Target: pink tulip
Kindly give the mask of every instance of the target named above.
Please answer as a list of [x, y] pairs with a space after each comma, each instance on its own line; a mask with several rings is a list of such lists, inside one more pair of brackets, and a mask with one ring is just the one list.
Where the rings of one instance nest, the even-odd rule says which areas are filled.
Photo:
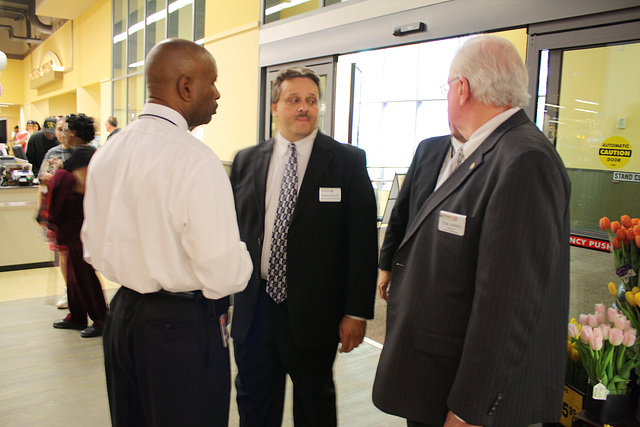
[[622, 331], [627, 328], [631, 324], [623, 314], [618, 314], [614, 320], [614, 324], [616, 328], [620, 329]]
[[605, 323], [600, 325], [599, 328], [602, 332], [604, 341], [609, 339], [609, 334], [611, 329], [611, 325]]
[[589, 314], [588, 317], [588, 324], [593, 328], [595, 328], [600, 324], [596, 316], [592, 314]]
[[627, 347], [630, 347], [634, 345], [636, 340], [636, 336], [637, 335], [626, 332], [623, 334], [622, 344]]
[[576, 338], [577, 337], [579, 332], [578, 329], [577, 325], [570, 323], [568, 327], [568, 336], [572, 338]]
[[614, 323], [615, 319], [618, 314], [620, 314], [618, 310], [612, 307], [610, 307], [607, 311], [607, 318], [610, 323]]
[[605, 313], [606, 310], [605, 305], [606, 304], [600, 303], [599, 304], [595, 304], [595, 313]]
[[603, 345], [603, 338], [601, 334], [600, 335], [596, 335], [594, 334], [591, 338], [590, 342], [589, 343], [591, 347], [594, 351], [599, 351], [602, 349]]
[[589, 344], [592, 336], [593, 336], [593, 329], [589, 326], [583, 326], [580, 336], [581, 341], [586, 344]]
[[584, 314], [581, 314], [579, 317], [579, 323], [584, 326], [587, 326], [588, 324], [588, 316]]
[[616, 328], [612, 328], [609, 333], [609, 342], [614, 346], [618, 346], [622, 343], [624, 334], [622, 330]]
[[603, 312], [598, 312], [594, 315], [598, 323], [598, 325], [601, 325], [605, 323], [606, 322], [605, 313]]

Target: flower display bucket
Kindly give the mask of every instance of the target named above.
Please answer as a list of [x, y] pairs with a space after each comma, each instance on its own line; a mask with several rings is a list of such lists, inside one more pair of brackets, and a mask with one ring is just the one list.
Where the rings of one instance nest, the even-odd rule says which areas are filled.
[[599, 400], [593, 399], [593, 386], [589, 384], [584, 403], [584, 409], [588, 416], [600, 424], [619, 424], [634, 417], [637, 401], [637, 396], [635, 397], [636, 401], [633, 401], [634, 394], [629, 392], [625, 394], [615, 395], [608, 395], [606, 400]]

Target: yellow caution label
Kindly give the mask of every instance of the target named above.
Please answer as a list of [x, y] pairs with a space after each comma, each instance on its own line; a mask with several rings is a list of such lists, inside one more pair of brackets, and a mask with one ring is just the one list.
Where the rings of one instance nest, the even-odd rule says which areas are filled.
[[613, 169], [618, 169], [626, 165], [632, 157], [632, 147], [629, 141], [620, 136], [613, 136], [606, 139], [599, 148], [599, 157], [602, 163], [607, 167]]

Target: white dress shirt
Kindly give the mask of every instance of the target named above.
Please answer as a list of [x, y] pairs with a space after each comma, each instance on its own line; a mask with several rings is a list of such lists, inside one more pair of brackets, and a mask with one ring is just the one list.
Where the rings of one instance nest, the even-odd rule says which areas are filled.
[[189, 134], [186, 120], [177, 111], [161, 105], [147, 103], [139, 118], [95, 154], [89, 165], [84, 203], [85, 217], [82, 232], [85, 259], [108, 278], [140, 293], [151, 293], [162, 289], [173, 292], [201, 290], [206, 298], [217, 299], [245, 289], [252, 270], [252, 263], [245, 244], [240, 241], [230, 183], [220, 160], [211, 149]]
[[[261, 257], [261, 277], [266, 280], [268, 272], [270, 250], [274, 223], [278, 206], [284, 170], [290, 155], [289, 146], [290, 142], [278, 132], [274, 139], [274, 146], [269, 164], [266, 186], [265, 201], [265, 212], [264, 239]], [[316, 130], [306, 137], [295, 142], [297, 150], [298, 176], [298, 195], [301, 186], [318, 131], [317, 127]]]

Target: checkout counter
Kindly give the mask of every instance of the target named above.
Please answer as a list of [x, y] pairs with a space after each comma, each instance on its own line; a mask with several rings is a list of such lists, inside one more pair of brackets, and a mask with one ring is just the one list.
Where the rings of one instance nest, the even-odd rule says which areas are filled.
[[0, 271], [49, 266], [54, 259], [54, 252], [49, 250], [47, 242], [43, 236], [41, 228], [35, 220], [38, 186], [33, 184], [33, 177], [30, 164], [13, 157], [0, 157]]

